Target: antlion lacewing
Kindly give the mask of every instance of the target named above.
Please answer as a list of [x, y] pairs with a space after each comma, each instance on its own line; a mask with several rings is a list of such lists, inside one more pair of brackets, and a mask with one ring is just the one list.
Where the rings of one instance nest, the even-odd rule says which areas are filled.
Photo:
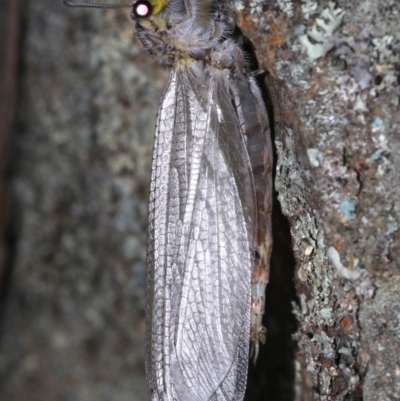
[[199, 0], [139, 0], [130, 6], [83, 3], [65, 0], [66, 6], [102, 8], [130, 8], [137, 36], [149, 52], [171, 71], [169, 81], [160, 102], [155, 133], [149, 208], [146, 320], [146, 374], [151, 401], [239, 401], [243, 399], [246, 385], [249, 352], [256, 360], [260, 341], [264, 343], [266, 334], [261, 322], [264, 311], [265, 291], [269, 273], [269, 262], [272, 244], [271, 227], [272, 189], [272, 151], [268, 118], [259, 88], [248, 70], [243, 51], [233, 38], [234, 20], [223, 0], [203, 3]]

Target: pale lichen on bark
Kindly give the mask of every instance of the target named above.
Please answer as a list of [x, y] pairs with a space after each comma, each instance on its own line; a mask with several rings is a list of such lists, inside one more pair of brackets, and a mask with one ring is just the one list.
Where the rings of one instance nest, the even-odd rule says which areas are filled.
[[[341, 400], [346, 399], [399, 399], [400, 334], [398, 314], [383, 308], [385, 302], [396, 310], [393, 300], [398, 299], [396, 286], [399, 276], [399, 223], [400, 217], [398, 175], [400, 160], [399, 73], [400, 57], [399, 10], [396, 1], [319, 2], [308, 0], [301, 3], [280, 0], [259, 3], [245, 1], [235, 5], [240, 27], [253, 43], [261, 67], [269, 72], [268, 82], [272, 91], [279, 122], [276, 132], [276, 144], [278, 160], [276, 184], [283, 212], [289, 217], [297, 266], [296, 274], [298, 305], [295, 309], [299, 324], [297, 336], [303, 375], [301, 399]], [[393, 350], [389, 356], [388, 343]]]

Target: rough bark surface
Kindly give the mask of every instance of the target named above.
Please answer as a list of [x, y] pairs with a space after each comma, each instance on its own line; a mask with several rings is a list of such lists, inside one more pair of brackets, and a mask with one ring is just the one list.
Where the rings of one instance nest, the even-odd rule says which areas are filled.
[[[260, 67], [268, 72], [266, 82], [274, 109], [277, 195], [274, 213], [274, 250], [265, 321], [269, 337], [255, 368], [251, 364], [247, 400], [400, 400], [400, 244], [399, 221], [400, 115], [399, 111], [400, 83], [400, 12], [396, 0], [322, 2], [279, 0], [257, 2], [233, 1], [241, 30], [253, 43]], [[13, 182], [13, 205], [18, 241], [1, 325], [0, 400], [142, 401], [148, 399], [144, 381], [143, 308], [148, 184], [156, 109], [167, 75], [134, 39], [129, 11], [71, 10], [54, 0], [31, 0], [24, 4], [24, 39], [21, 53], [23, 68], [14, 146], [18, 155]]]
[[400, 358], [399, 247], [400, 243], [399, 212], [400, 115], [399, 110], [400, 82], [400, 32], [397, 27], [400, 16], [398, 1], [319, 2], [307, 0], [303, 2], [278, 1], [235, 3], [240, 27], [253, 43], [261, 67], [270, 72], [267, 80], [274, 104], [276, 123], [277, 170], [275, 183], [283, 213], [289, 218], [297, 267], [295, 276], [298, 301], [295, 311], [298, 321], [298, 351], [296, 377], [296, 400], [400, 400]]

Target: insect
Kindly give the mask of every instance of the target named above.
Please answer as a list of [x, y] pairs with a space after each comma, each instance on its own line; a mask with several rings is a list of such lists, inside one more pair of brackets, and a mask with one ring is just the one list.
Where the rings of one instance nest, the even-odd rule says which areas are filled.
[[265, 290], [268, 280], [272, 242], [271, 227], [272, 189], [272, 151], [268, 118], [259, 88], [247, 68], [243, 51], [232, 37], [235, 25], [225, 3], [218, 0], [202, 3], [198, 0], [138, 0], [130, 6], [83, 3], [64, 0], [65, 5], [77, 7], [116, 8], [131, 7], [131, 17], [135, 23], [136, 34], [150, 54], [171, 70], [169, 81], [160, 103], [156, 126], [149, 207], [147, 291], [146, 312], [146, 375], [151, 401], [202, 401], [243, 400], [246, 384], [249, 353], [256, 361], [260, 342], [264, 342], [266, 334], [261, 322], [264, 311]]

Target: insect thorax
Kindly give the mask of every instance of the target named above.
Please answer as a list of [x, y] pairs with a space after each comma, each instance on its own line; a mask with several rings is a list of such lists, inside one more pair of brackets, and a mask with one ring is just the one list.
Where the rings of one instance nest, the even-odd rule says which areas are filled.
[[229, 37], [234, 28], [228, 25], [225, 21], [213, 20], [204, 27], [197, 24], [193, 17], [180, 22], [168, 22], [161, 18], [156, 17], [148, 20], [136, 22], [136, 34], [150, 54], [158, 59], [162, 65], [169, 67], [173, 67], [176, 63], [189, 64], [193, 61], [202, 62], [202, 64], [211, 66], [215, 68], [233, 70], [238, 68], [242, 71], [244, 63], [242, 51], [238, 45]]

